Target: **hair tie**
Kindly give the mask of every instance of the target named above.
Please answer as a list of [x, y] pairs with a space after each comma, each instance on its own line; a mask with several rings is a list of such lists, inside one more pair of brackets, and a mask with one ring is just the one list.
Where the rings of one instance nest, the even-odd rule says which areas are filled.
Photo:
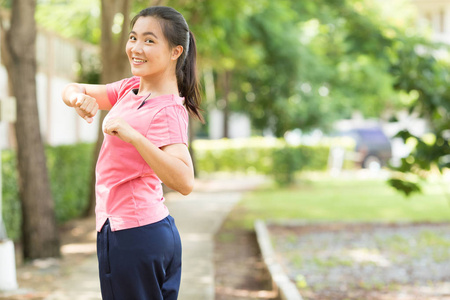
[[189, 51], [190, 41], [190, 33], [188, 28], [187, 32], [187, 36], [186, 51], [186, 58], [187, 56]]

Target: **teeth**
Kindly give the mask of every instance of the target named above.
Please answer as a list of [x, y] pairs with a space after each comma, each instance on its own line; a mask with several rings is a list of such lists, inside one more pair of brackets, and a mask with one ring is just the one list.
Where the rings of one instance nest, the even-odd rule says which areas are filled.
[[136, 62], [140, 63], [145, 62], [147, 61], [145, 60], [144, 60], [133, 58], [133, 61]]

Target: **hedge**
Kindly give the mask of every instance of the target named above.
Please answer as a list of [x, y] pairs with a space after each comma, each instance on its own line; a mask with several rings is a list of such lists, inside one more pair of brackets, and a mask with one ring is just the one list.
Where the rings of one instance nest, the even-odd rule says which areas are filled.
[[21, 207], [18, 194], [17, 181], [16, 161], [14, 152], [3, 150], [1, 156], [2, 162], [2, 166], [1, 170], [2, 174], [2, 201], [3, 219], [9, 239], [10, 238], [17, 241], [20, 236], [21, 214]]
[[230, 172], [258, 173], [270, 175], [274, 178], [277, 183], [284, 185], [291, 183], [296, 172], [304, 170], [323, 170], [327, 169], [329, 151], [330, 147], [326, 145], [312, 146], [301, 145], [295, 146], [288, 145], [283, 139], [267, 138], [251, 138], [247, 139], [198, 140], [193, 143], [196, 156], [196, 167], [199, 172], [209, 173], [221, 171]]
[[[87, 204], [89, 189], [89, 172], [91, 165], [93, 150], [93, 144], [77, 144], [52, 147], [46, 147], [47, 162], [53, 197], [55, 204], [55, 212], [58, 223], [61, 223], [80, 216]], [[18, 240], [20, 237], [21, 215], [21, 209], [18, 192], [17, 183], [17, 174], [15, 152], [8, 150], [2, 150], [2, 185], [3, 207], [3, 218], [9, 239]]]
[[[286, 185], [293, 181], [295, 173], [304, 170], [326, 170], [329, 152], [329, 145], [309, 146], [302, 145], [296, 146], [290, 146], [282, 139], [250, 138], [248, 139], [197, 140], [193, 142], [196, 158], [196, 168], [199, 173], [228, 172], [258, 173], [273, 176], [274, 180], [281, 185]], [[61, 223], [80, 216], [87, 204], [89, 189], [89, 170], [91, 166], [93, 150], [93, 144], [77, 144], [46, 148], [47, 161], [57, 221]], [[20, 238], [21, 211], [17, 188], [17, 180], [16, 161], [14, 152], [9, 150], [2, 150], [3, 216], [9, 238], [16, 240]]]

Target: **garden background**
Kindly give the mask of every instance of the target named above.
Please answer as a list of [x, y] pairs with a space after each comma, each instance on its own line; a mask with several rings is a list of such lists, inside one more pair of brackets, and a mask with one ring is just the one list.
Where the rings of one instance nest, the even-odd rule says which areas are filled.
[[[17, 119], [1, 122], [3, 219], [9, 237], [22, 247], [24, 260], [60, 255], [57, 228], [69, 220], [92, 215], [94, 202], [92, 189], [93, 169], [101, 140], [96, 138], [102, 115], [93, 126], [80, 125], [73, 114], [58, 118], [58, 87], [69, 81], [96, 83], [111, 82], [130, 75], [123, 49], [127, 38], [129, 18], [145, 6], [156, 4], [176, 7], [186, 18], [197, 39], [200, 77], [203, 89], [205, 125], [191, 121], [190, 148], [199, 178], [227, 175], [266, 175], [272, 183], [245, 197], [224, 225], [224, 231], [235, 227], [251, 231], [255, 219], [299, 219], [313, 221], [448, 222], [448, 168], [450, 164], [450, 107], [448, 37], [450, 26], [450, 1], [391, 1], [359, 0], [320, 1], [268, 0], [197, 1], [181, 0], [151, 1], [135, 0], [95, 1], [43, 0], [33, 1], [1, 1], [2, 63], [5, 67], [1, 78], [9, 77], [9, 84], [2, 81], [2, 111], [4, 115], [8, 95], [16, 98]], [[351, 120], [349, 124], [360, 124], [367, 120], [382, 128], [396, 128], [387, 134], [391, 140], [400, 140], [408, 150], [380, 170], [358, 172], [360, 167], [352, 158], [354, 143], [330, 137], [341, 120]], [[29, 36], [10, 38], [24, 33], [23, 26], [29, 26], [39, 33], [50, 33], [62, 45], [74, 45], [68, 53], [39, 38], [37, 46]], [[331, 153], [334, 148], [344, 148], [347, 154], [336, 172], [329, 173], [335, 159]], [[19, 66], [31, 62], [37, 63], [37, 72], [24, 79]], [[20, 89], [15, 78], [21, 78], [27, 88]], [[14, 23], [27, 13], [29, 22]], [[37, 93], [27, 89], [33, 83], [37, 88]], [[32, 221], [23, 223], [23, 213]], [[447, 237], [443, 237], [442, 245], [447, 246]]]

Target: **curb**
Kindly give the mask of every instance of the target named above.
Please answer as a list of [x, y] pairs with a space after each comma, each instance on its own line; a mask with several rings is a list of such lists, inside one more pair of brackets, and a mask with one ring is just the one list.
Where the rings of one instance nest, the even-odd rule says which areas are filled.
[[303, 300], [296, 286], [288, 277], [285, 273], [281, 265], [277, 263], [274, 250], [272, 246], [271, 241], [268, 230], [264, 221], [260, 220], [256, 220], [254, 224], [258, 243], [263, 257], [264, 262], [271, 276], [273, 282], [275, 286], [278, 290], [279, 295], [282, 300]]

